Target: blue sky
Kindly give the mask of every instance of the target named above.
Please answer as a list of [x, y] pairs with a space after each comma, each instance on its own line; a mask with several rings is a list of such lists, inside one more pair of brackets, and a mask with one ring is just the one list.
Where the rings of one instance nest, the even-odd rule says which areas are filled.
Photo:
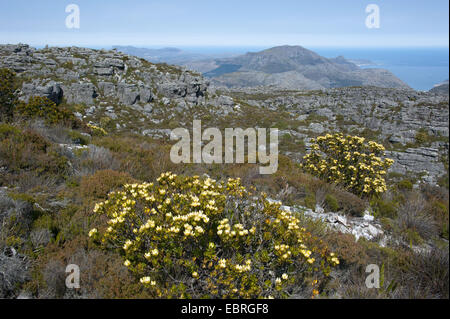
[[[314, 47], [384, 47], [433, 46], [448, 47], [449, 5], [447, 0], [317, 0], [313, 1], [293, 0], [268, 1], [264, 0], [126, 0], [41, 0], [37, 1], [23, 0], [0, 0], [0, 43], [28, 43], [35, 46], [48, 45], [73, 45], [97, 47], [105, 47], [113, 45], [162, 46], [256, 46], [265, 47], [286, 44]], [[66, 16], [65, 7], [71, 3], [79, 5], [81, 26], [78, 30], [66, 28], [65, 23]], [[380, 6], [380, 29], [369, 29], [365, 26], [366, 6], [373, 3]]]

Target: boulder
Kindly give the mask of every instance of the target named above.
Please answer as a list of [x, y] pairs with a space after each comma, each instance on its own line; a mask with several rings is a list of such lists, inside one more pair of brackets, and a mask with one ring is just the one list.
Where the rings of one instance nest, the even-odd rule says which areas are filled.
[[24, 83], [22, 87], [22, 99], [28, 103], [29, 98], [35, 96], [40, 96], [45, 97], [49, 99], [58, 104], [62, 101], [63, 94], [63, 90], [61, 88], [60, 84], [57, 83], [53, 81], [43, 85], [41, 85], [36, 82], [28, 83]]

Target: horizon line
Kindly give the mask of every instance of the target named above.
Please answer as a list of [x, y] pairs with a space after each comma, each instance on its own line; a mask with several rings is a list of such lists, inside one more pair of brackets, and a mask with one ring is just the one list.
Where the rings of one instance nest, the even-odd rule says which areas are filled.
[[197, 44], [186, 45], [184, 44], [166, 44], [168, 45], [160, 44], [148, 44], [144, 45], [138, 44], [115, 44], [93, 45], [79, 43], [73, 44], [59, 43], [61, 44], [32, 44], [20, 41], [15, 43], [7, 42], [9, 43], [0, 42], [0, 45], [15, 45], [24, 44], [34, 48], [55, 47], [63, 48], [66, 47], [82, 47], [96, 49], [104, 49], [118, 47], [131, 47], [145, 49], [165, 49], [170, 48], [174, 49], [183, 48], [271, 48], [287, 46], [309, 48], [330, 48], [328, 49], [336, 48], [340, 49], [344, 48], [351, 49], [404, 49], [408, 48], [421, 49], [450, 49], [450, 45], [381, 45], [377, 46], [361, 45], [360, 46], [356, 45], [353, 46], [347, 45], [338, 46], [334, 45], [313, 45], [289, 44], [274, 44], [260, 45], [256, 44], [238, 45]]

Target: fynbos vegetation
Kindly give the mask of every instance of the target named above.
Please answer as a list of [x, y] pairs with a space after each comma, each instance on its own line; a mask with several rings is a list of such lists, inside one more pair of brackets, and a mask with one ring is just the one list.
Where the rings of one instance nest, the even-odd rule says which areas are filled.
[[[448, 94], [372, 87], [353, 87], [303, 91], [260, 88], [232, 90], [210, 86], [200, 75], [172, 66], [155, 64], [114, 51], [103, 51], [79, 48], [48, 48], [36, 50], [25, 45], [0, 47], [0, 98], [0, 297], [65, 298], [448, 298]], [[273, 174], [260, 174], [259, 164], [248, 160], [252, 152], [245, 150], [242, 163], [173, 163], [170, 157], [174, 142], [170, 140], [171, 130], [181, 127], [190, 130], [195, 120], [201, 120], [203, 126], [223, 131], [227, 128], [275, 128], [279, 129], [277, 169]], [[380, 289], [367, 288], [365, 268], [371, 264], [379, 265], [382, 277]], [[65, 286], [65, 270], [68, 264], [77, 264], [81, 273], [79, 289]], [[267, 151], [272, 145], [258, 145], [257, 152]], [[200, 136], [197, 140], [208, 141], [209, 136]]]

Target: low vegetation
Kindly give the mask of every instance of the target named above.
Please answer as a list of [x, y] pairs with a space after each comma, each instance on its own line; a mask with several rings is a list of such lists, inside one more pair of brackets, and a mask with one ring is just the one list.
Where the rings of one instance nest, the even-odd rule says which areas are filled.
[[[75, 120], [71, 112], [80, 106], [53, 103], [41, 98], [33, 98], [27, 103], [16, 101], [13, 73], [1, 70], [0, 84], [1, 118], [0, 128], [0, 255], [9, 279], [0, 284], [0, 297], [14, 298], [24, 291], [36, 298], [162, 298], [174, 297], [290, 298], [448, 298], [448, 186], [418, 185], [412, 177], [385, 174], [390, 163], [384, 159], [381, 144], [342, 134], [329, 134], [317, 139], [312, 153], [302, 165], [289, 156], [280, 155], [278, 171], [272, 175], [260, 175], [256, 164], [175, 165], [169, 159], [171, 141], [159, 140], [125, 131], [119, 132]], [[351, 218], [363, 216], [365, 211], [370, 211], [392, 240], [382, 244], [362, 238], [356, 243], [353, 235], [331, 231], [324, 222], [310, 219], [301, 212], [287, 212], [270, 199], [282, 201], [283, 205], [308, 207], [314, 209], [318, 206]], [[240, 116], [231, 114], [220, 119], [205, 116], [205, 123], [246, 127], [261, 121], [271, 127], [281, 121], [287, 130], [299, 125], [298, 121], [288, 120], [284, 113], [274, 114], [243, 104]], [[65, 266], [72, 263], [79, 265], [82, 273], [80, 289], [70, 290], [65, 287]], [[380, 289], [368, 289], [365, 285], [367, 264], [379, 264], [383, 275]], [[306, 147], [286, 140], [289, 150]], [[186, 118], [170, 120], [189, 122], [191, 114], [186, 114]]]

